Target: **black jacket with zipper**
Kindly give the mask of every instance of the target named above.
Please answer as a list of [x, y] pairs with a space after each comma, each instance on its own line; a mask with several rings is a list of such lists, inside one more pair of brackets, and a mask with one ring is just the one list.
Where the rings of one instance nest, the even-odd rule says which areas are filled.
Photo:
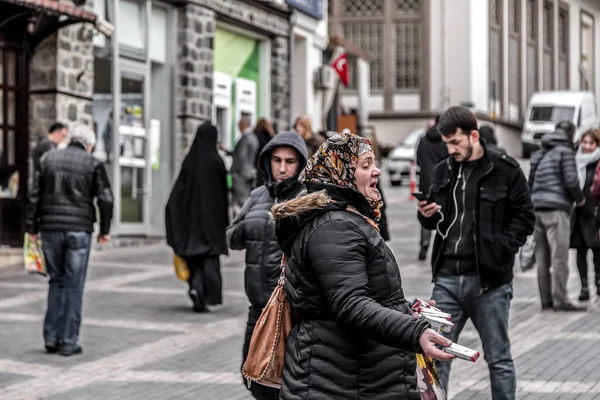
[[[485, 152], [480, 165], [482, 170], [476, 186], [475, 195], [474, 220], [475, 265], [484, 292], [512, 281], [514, 257], [520, 247], [526, 242], [527, 236], [533, 233], [535, 221], [532, 203], [526, 179], [516, 160], [493, 149], [487, 149], [482, 141]], [[431, 187], [429, 191], [431, 199], [442, 207], [444, 218], [442, 222], [439, 212], [428, 219], [419, 213], [419, 220], [426, 229], [435, 230], [437, 226], [441, 232], [447, 232], [454, 217], [454, 206], [453, 195], [457, 182], [457, 177], [460, 164], [452, 157], [443, 160], [434, 168]], [[432, 259], [433, 280], [443, 264], [443, 254], [446, 241], [436, 231]]]
[[34, 234], [41, 230], [74, 231], [93, 232], [97, 214], [94, 202], [96, 198], [100, 219], [100, 234], [109, 234], [113, 211], [113, 195], [103, 164], [88, 152], [78, 143], [72, 143], [65, 149], [47, 152], [41, 157], [39, 170], [35, 170], [35, 175], [28, 199], [26, 210], [26, 229], [28, 233]]

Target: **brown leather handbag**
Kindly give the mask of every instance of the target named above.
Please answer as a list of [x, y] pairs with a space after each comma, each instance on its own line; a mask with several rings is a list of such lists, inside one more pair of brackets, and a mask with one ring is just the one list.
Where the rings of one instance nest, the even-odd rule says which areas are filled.
[[285, 349], [288, 336], [293, 324], [293, 318], [290, 306], [284, 291], [285, 271], [287, 256], [283, 253], [281, 267], [281, 275], [277, 286], [273, 292], [266, 306], [263, 310], [256, 324], [251, 338], [248, 355], [242, 367], [242, 373], [250, 388], [252, 382], [265, 386], [279, 389], [282, 383]]

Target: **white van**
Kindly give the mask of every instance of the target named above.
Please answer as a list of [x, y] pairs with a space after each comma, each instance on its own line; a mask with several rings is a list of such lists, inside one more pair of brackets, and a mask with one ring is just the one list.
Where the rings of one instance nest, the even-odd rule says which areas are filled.
[[538, 92], [533, 94], [529, 103], [525, 116], [522, 133], [523, 157], [528, 158], [532, 152], [538, 149], [543, 135], [554, 131], [557, 122], [565, 120], [573, 122], [578, 129], [573, 139], [576, 143], [583, 133], [590, 128], [598, 128], [600, 123], [598, 116], [596, 99], [592, 92], [580, 92], [554, 91], [552, 92]]

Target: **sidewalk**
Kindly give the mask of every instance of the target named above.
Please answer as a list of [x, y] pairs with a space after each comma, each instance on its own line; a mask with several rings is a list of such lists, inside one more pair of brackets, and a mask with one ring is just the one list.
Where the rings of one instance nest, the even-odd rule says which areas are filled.
[[[163, 243], [151, 246], [95, 252], [92, 258], [86, 288], [82, 334], [83, 355], [70, 358], [44, 354], [41, 334], [47, 287], [44, 278], [24, 275], [22, 267], [0, 268], [0, 399], [50, 399], [54, 400], [91, 399], [251, 399], [243, 385], [239, 372], [242, 340], [248, 303], [243, 288], [243, 252], [234, 252], [222, 259], [225, 303], [208, 314], [194, 314], [186, 294], [186, 286], [175, 278], [171, 261], [172, 254]], [[600, 315], [597, 299], [593, 298], [591, 311], [579, 314], [540, 312], [535, 271], [517, 274], [511, 316], [512, 353], [519, 373], [519, 399], [600, 399]], [[431, 288], [429, 263], [418, 263], [418, 228], [415, 203], [407, 201], [407, 188], [387, 188], [385, 192], [392, 229], [392, 247], [399, 262], [407, 298], [430, 296]], [[455, 361], [451, 377], [450, 399], [490, 399], [487, 366], [484, 359], [473, 364], [460, 360]], [[458, 342], [464, 345], [480, 349], [478, 337], [470, 322]], [[577, 274], [573, 265], [571, 276], [571, 294], [578, 294]]]

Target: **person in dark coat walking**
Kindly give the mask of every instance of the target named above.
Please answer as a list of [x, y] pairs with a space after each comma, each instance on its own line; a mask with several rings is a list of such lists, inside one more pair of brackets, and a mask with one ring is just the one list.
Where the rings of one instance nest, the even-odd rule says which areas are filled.
[[579, 185], [572, 134], [561, 129], [557, 129], [552, 133], [545, 134], [542, 139], [542, 149], [534, 153], [531, 160], [530, 176], [528, 182], [536, 214], [535, 239], [539, 292], [542, 304], [542, 310], [585, 311], [587, 307], [572, 304], [568, 292], [569, 260], [569, 239], [571, 228], [571, 216], [576, 205], [580, 207], [585, 205], [585, 196]]
[[[298, 175], [307, 162], [307, 149], [303, 138], [295, 132], [284, 132], [275, 136], [264, 148], [259, 158], [259, 171], [264, 181], [264, 185], [253, 190], [241, 211], [227, 230], [228, 243], [231, 249], [246, 250], [245, 289], [250, 304], [243, 350], [242, 365], [247, 357], [253, 331], [262, 310], [266, 305], [280, 277], [282, 253], [275, 235], [275, 223], [268, 212], [275, 203], [295, 198], [304, 186], [298, 181]], [[278, 399], [279, 390], [262, 386], [258, 384], [251, 384], [250, 389], [255, 399]]]
[[414, 317], [404, 294], [398, 264], [377, 229], [382, 204], [376, 186], [381, 172], [376, 166], [374, 153], [368, 140], [349, 133], [340, 133], [327, 140], [310, 159], [299, 179], [307, 185], [308, 194], [276, 205], [272, 209], [279, 244], [288, 256], [284, 289], [291, 306], [297, 314], [299, 323], [293, 327], [287, 341], [280, 400], [323, 400], [327, 399], [374, 400], [421, 399], [417, 388], [415, 352], [441, 359], [450, 359], [454, 357], [437, 349], [436, 344], [448, 346], [451, 342], [430, 329], [427, 321]]
[[[437, 126], [439, 119], [439, 114], [435, 120], [435, 124], [429, 128], [425, 135], [419, 141], [416, 152], [416, 165], [420, 168], [419, 179], [419, 191], [428, 196], [432, 176], [433, 168], [444, 158], [448, 156], [448, 149], [442, 138]], [[429, 246], [431, 241], [432, 231], [421, 226], [421, 233], [419, 259], [422, 261], [426, 259]]]
[[219, 256], [228, 253], [226, 238], [226, 228], [229, 222], [228, 211], [226, 172], [225, 164], [217, 151], [217, 128], [207, 121], [198, 128], [194, 141], [182, 164], [181, 170], [170, 195], [166, 208], [166, 226], [167, 242], [173, 249], [175, 253], [186, 260], [190, 272], [189, 283], [189, 295], [192, 300], [196, 312], [208, 311], [207, 305], [217, 305], [222, 303], [222, 285]]
[[594, 183], [594, 175], [600, 159], [600, 129], [593, 129], [584, 133], [581, 138], [580, 145], [575, 157], [579, 184], [586, 198], [586, 202], [583, 206], [576, 209], [572, 217], [570, 247], [577, 250], [577, 265], [582, 286], [578, 301], [586, 301], [590, 300], [588, 281], [588, 267], [587, 258], [588, 250], [592, 249], [594, 263], [596, 292], [600, 296], [600, 251], [599, 226], [597, 221], [596, 210], [597, 203], [593, 199], [591, 190]]
[[33, 150], [32, 159], [34, 167], [34, 171], [39, 170], [40, 166], [40, 160], [43, 155], [48, 151], [56, 149], [59, 144], [64, 141], [67, 136], [68, 132], [68, 128], [63, 124], [59, 122], [54, 122], [49, 128], [47, 136], [39, 141], [39, 142]]
[[498, 141], [494, 130], [495, 129], [488, 125], [483, 125], [479, 127], [480, 139], [484, 140], [486, 144], [486, 148], [490, 150], [494, 150], [502, 154], [506, 154], [506, 151], [502, 148], [498, 146]]
[[256, 188], [260, 187], [265, 184], [264, 178], [260, 170], [260, 155], [264, 148], [275, 135], [272, 125], [269, 120], [265, 118], [261, 118], [257, 123], [254, 129], [254, 133], [258, 139], [259, 145], [257, 154], [256, 165], [257, 174], [256, 181]]

